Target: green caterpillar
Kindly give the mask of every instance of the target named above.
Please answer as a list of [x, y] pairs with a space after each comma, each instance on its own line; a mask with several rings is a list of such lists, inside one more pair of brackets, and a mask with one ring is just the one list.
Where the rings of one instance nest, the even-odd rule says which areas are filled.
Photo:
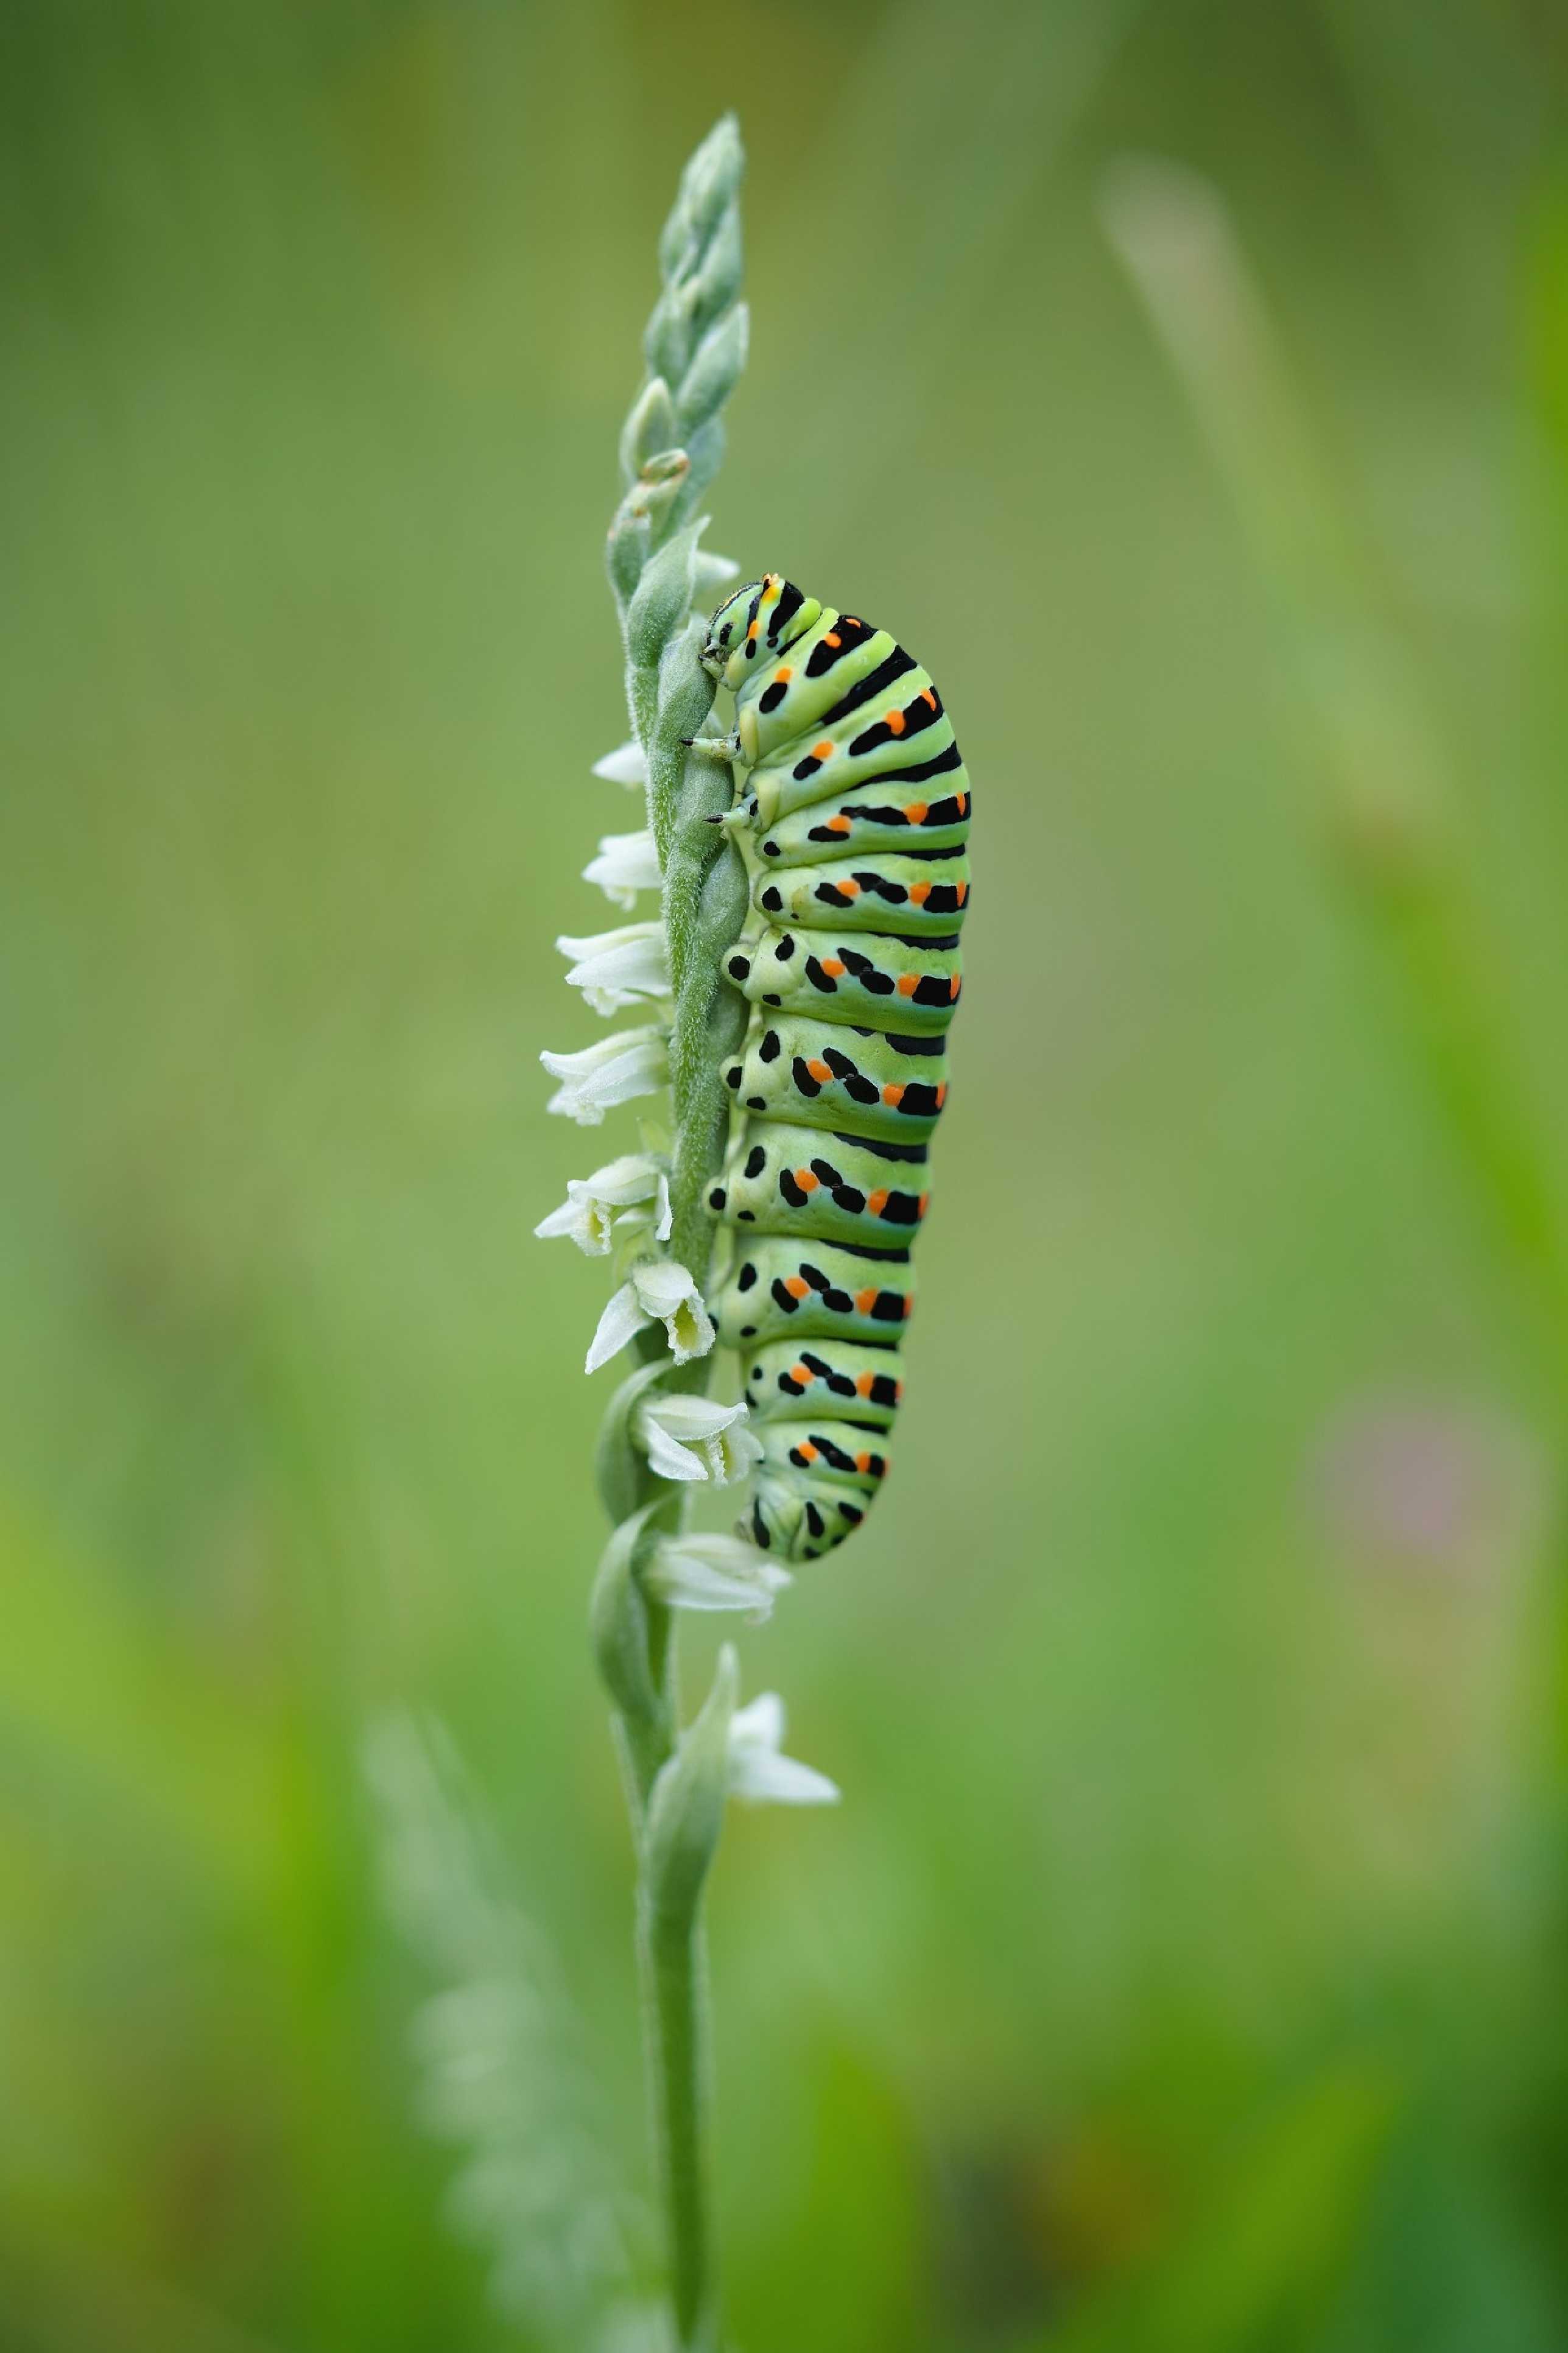
[[961, 991], [958, 933], [969, 893], [970, 786], [950, 722], [932, 681], [889, 634], [825, 607], [774, 573], [723, 603], [710, 624], [702, 661], [736, 696], [736, 730], [722, 746], [738, 768], [737, 801], [726, 818], [751, 875], [752, 914], [725, 970], [754, 1008], [741, 1057], [724, 1073], [738, 1100], [726, 1169], [709, 1203], [737, 1235], [733, 1267], [713, 1307], [720, 1339], [742, 1353], [747, 1397], [763, 1446], [748, 1524], [756, 1544], [795, 1560], [826, 1553], [859, 1524], [887, 1470], [886, 1439], [902, 1393], [900, 1344], [914, 1302], [909, 1245], [926, 1210], [928, 1142], [946, 1096], [945, 1034]]

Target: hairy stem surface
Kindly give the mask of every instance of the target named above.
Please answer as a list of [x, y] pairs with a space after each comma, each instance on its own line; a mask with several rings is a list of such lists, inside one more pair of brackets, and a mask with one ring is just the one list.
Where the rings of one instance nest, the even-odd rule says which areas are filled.
[[679, 2346], [710, 2353], [716, 2335], [716, 2286], [710, 2239], [706, 2142], [711, 2063], [705, 1936], [700, 1913], [688, 1927], [671, 1927], [657, 1919], [643, 1890], [639, 1892], [637, 1953], [652, 2100], [656, 2152], [670, 2274], [670, 2294]]

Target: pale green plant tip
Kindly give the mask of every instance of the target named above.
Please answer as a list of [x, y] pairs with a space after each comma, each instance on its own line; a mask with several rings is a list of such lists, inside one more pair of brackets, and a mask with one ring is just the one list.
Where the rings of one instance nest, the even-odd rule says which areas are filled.
[[[746, 313], [737, 301], [743, 266], [738, 193], [745, 162], [737, 123], [726, 115], [690, 159], [659, 241], [659, 259], [664, 286], [645, 333], [644, 349], [648, 379], [629, 417], [619, 451], [624, 481], [632, 481], [636, 469], [656, 449], [660, 432], [683, 449], [689, 463], [688, 480], [671, 500], [671, 521], [689, 513], [722, 459], [723, 430], [718, 415], [744, 366], [747, 335]], [[619, 595], [625, 567], [611, 562]]]
[[656, 375], [649, 380], [630, 410], [623, 428], [619, 452], [624, 480], [634, 482], [644, 470], [677, 449], [679, 438], [678, 419], [669, 389], [663, 377]]
[[680, 388], [679, 416], [689, 438], [710, 420], [733, 390], [746, 364], [749, 338], [749, 312], [743, 301], [730, 311], [699, 344]]

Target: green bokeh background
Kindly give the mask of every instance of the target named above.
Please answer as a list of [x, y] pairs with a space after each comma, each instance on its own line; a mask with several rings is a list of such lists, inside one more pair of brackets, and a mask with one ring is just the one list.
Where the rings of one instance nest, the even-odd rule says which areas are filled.
[[643, 2181], [625, 1825], [582, 1620], [601, 1532], [587, 1470], [602, 1397], [575, 1370], [603, 1296], [598, 1271], [531, 1227], [617, 1140], [545, 1120], [539, 1047], [587, 1042], [552, 941], [610, 919], [577, 873], [635, 806], [587, 771], [625, 730], [601, 543], [660, 222], [686, 151], [731, 103], [746, 135], [752, 364], [733, 404], [712, 543], [888, 623], [935, 670], [977, 782], [976, 902], [895, 1481], [868, 1527], [742, 1642], [747, 1687], [787, 1694], [793, 1747], [844, 1785], [837, 1812], [736, 1818], [713, 1886], [721, 2193], [733, 2339], [749, 2353], [1547, 2353], [1568, 2343], [1568, 1866], [1558, 1622], [1568, 1367], [1568, 715], [1562, 661], [1568, 474], [1568, 179], [1561, 169], [1561, 15], [1527, 0], [931, 0], [729, 11], [681, 0], [11, 0], [0, 41], [5, 358], [0, 375], [0, 2343], [11, 2353], [551, 2353], [445, 2203], [462, 2154], [424, 2126], [416, 2022], [442, 1971], [383, 1900], [364, 1741], [402, 1711], [445, 1726], [602, 2081], [606, 2166]]

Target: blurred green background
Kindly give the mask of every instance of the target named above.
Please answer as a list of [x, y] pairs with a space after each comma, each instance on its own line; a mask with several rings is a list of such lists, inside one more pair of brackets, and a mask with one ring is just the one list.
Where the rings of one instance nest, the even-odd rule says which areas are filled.
[[737, 1818], [713, 1889], [721, 2201], [734, 2342], [762, 2353], [1547, 2353], [1568, 2343], [1568, 1840], [1561, 1640], [1568, 1376], [1567, 237], [1560, 11], [1540, 0], [937, 0], [727, 11], [680, 0], [10, 0], [0, 38], [3, 200], [0, 1429], [0, 2339], [7, 2353], [553, 2353], [574, 2326], [561, 2220], [644, 2178], [624, 1820], [582, 1621], [601, 1531], [587, 1470], [602, 1397], [575, 1372], [602, 1298], [596, 1269], [529, 1237], [567, 1176], [623, 1145], [545, 1119], [537, 1049], [587, 1041], [551, 942], [612, 919], [576, 875], [635, 805], [587, 770], [625, 732], [601, 545], [660, 224], [685, 153], [731, 103], [748, 139], [752, 366], [734, 403], [711, 543], [890, 625], [937, 672], [978, 786], [977, 903], [896, 1481], [868, 1528], [742, 1642], [747, 1687], [786, 1694], [794, 1747], [845, 1787], [837, 1813]]

